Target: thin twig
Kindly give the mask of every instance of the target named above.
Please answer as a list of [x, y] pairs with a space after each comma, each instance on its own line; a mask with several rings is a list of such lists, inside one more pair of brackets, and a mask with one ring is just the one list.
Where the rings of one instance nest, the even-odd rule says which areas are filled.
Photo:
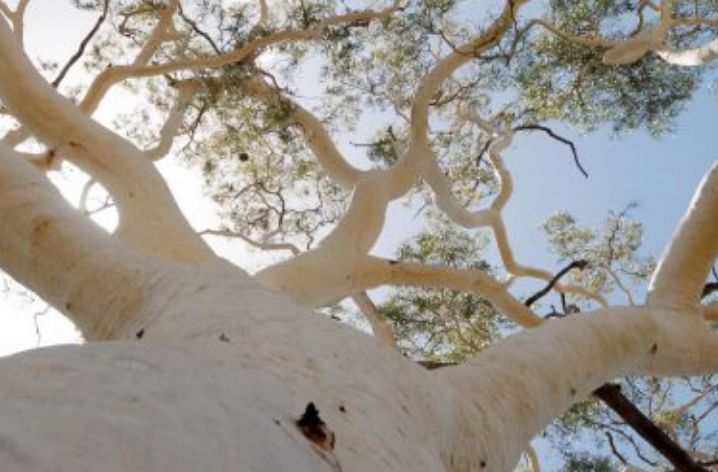
[[190, 26], [191, 29], [198, 35], [205, 39], [214, 51], [218, 55], [222, 53], [221, 49], [219, 48], [210, 35], [201, 29], [194, 20], [190, 19], [185, 13], [181, 5], [179, 5], [178, 11], [181, 19]]
[[102, 24], [106, 19], [109, 7], [109, 0], [105, 0], [102, 13], [91, 30], [82, 41], [78, 49], [75, 53], [52, 82], [53, 87], [57, 88], [71, 68], [83, 55], [86, 47], [99, 30]]
[[604, 432], [608, 440], [609, 445], [612, 452], [624, 465], [628, 463], [628, 462], [624, 456], [619, 452], [615, 444], [613, 436], [609, 431]]
[[585, 260], [579, 260], [572, 262], [561, 270], [550, 280], [546, 286], [527, 299], [524, 303], [527, 307], [531, 307], [531, 305], [549, 293], [554, 286], [558, 283], [560, 279], [570, 271], [574, 269], [578, 269], [582, 270], [586, 268], [589, 262]]
[[514, 128], [514, 132], [521, 131], [542, 131], [544, 132], [554, 139], [559, 141], [569, 146], [572, 152], [575, 164], [583, 175], [588, 179], [588, 174], [580, 162], [575, 144], [571, 141], [557, 134], [552, 130], [545, 126], [533, 124], [529, 124], [525, 125], [521, 125]]
[[[570, 140], [559, 135], [549, 128], [545, 126], [533, 124], [518, 125], [512, 129], [513, 132], [524, 131], [542, 131], [549, 135], [550, 137], [567, 145], [571, 150], [575, 164], [584, 177], [588, 178], [588, 174], [582, 164], [581, 164], [575, 144]], [[493, 143], [493, 138], [486, 142], [479, 152], [476, 161], [478, 166], [480, 164], [483, 157]]]

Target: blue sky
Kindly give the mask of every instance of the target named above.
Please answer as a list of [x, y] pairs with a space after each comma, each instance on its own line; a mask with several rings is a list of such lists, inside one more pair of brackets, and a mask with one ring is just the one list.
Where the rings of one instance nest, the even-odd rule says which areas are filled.
[[597, 225], [609, 210], [619, 211], [632, 201], [640, 205], [632, 214], [643, 222], [645, 230], [643, 253], [660, 256], [702, 177], [718, 156], [718, 135], [713, 126], [716, 107], [716, 96], [705, 89], [698, 94], [679, 118], [674, 131], [658, 138], [643, 132], [631, 132], [617, 138], [607, 130], [582, 135], [580, 131], [563, 126], [556, 127], [565, 137], [574, 140], [582, 162], [589, 174], [588, 178], [583, 177], [573, 164], [569, 148], [540, 133], [519, 135], [506, 160], [515, 177], [516, 191], [506, 211], [505, 218], [517, 255], [523, 262], [551, 267], [555, 260], [546, 250], [543, 237], [536, 229], [550, 212], [561, 210], [577, 216], [582, 224]]

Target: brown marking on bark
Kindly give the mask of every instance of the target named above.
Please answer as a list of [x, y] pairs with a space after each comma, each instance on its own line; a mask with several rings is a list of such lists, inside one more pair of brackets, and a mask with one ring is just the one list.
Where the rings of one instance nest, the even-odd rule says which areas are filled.
[[650, 350], [650, 354], [656, 354], [658, 350], [658, 344], [656, 343], [654, 343]]
[[297, 420], [296, 425], [304, 436], [312, 443], [321, 450], [327, 452], [333, 450], [335, 445], [335, 435], [327, 426], [323, 420], [319, 417], [319, 412], [313, 402], [309, 402], [306, 407], [301, 419]]
[[53, 218], [49, 216], [41, 216], [35, 220], [31, 238], [32, 244], [34, 246], [38, 246], [54, 231], [55, 222]]

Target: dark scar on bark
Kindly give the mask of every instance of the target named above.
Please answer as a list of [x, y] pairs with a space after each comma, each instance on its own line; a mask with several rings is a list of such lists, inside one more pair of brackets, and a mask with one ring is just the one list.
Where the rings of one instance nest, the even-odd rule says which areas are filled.
[[309, 402], [306, 407], [304, 412], [300, 419], [296, 421], [296, 426], [308, 440], [321, 449], [326, 451], [334, 449], [335, 443], [335, 436], [333, 432], [328, 429], [325, 423], [319, 415], [319, 412], [313, 402]]

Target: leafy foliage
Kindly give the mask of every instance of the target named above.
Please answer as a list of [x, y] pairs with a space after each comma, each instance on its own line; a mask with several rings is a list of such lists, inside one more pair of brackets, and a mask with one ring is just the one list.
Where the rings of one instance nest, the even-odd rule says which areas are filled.
[[[606, 48], [577, 45], [541, 28], [528, 38], [514, 61], [513, 72], [523, 113], [529, 121], [557, 120], [574, 124], [586, 130], [593, 130], [604, 124], [609, 124], [615, 133], [644, 128], [656, 135], [667, 131], [696, 89], [705, 70], [670, 66], [655, 55], [647, 55], [634, 64], [608, 67], [601, 62]], [[549, 3], [548, 21], [565, 33], [589, 38], [604, 35], [608, 37], [625, 37], [637, 34], [639, 26], [634, 16], [635, 6], [630, 2], [615, 0], [580, 2], [556, 0]]]
[[568, 276], [569, 281], [601, 293], [610, 294], [618, 288], [626, 295], [633, 292], [633, 287], [640, 282], [645, 282], [655, 267], [654, 257], [639, 255], [643, 231], [641, 223], [631, 218], [629, 213], [635, 206], [631, 204], [622, 211], [609, 213], [598, 228], [582, 227], [574, 217], [566, 213], [560, 212], [550, 215], [542, 226], [547, 235], [550, 249], [558, 256], [560, 261], [588, 261], [587, 269], [580, 271], [572, 271]]
[[[412, 287], [402, 287], [389, 294], [385, 302], [380, 305], [380, 310], [392, 323], [400, 346], [410, 357], [435, 361], [458, 362], [482, 349], [499, 336], [502, 324], [500, 315], [487, 301], [473, 294], [444, 289], [423, 289]], [[470, 234], [458, 232], [439, 222], [434, 228], [420, 232], [410, 241], [401, 245], [396, 255], [399, 260], [485, 271], [490, 269], [483, 257], [485, 242]]]

